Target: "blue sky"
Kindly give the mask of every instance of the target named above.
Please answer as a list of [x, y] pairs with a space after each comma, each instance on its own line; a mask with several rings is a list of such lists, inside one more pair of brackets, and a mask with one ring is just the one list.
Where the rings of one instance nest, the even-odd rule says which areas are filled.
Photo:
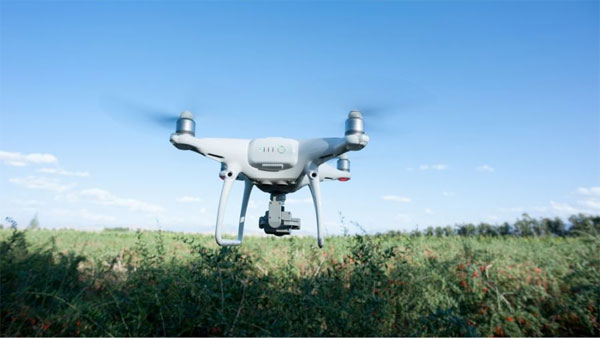
[[[218, 179], [219, 164], [195, 154], [176, 150], [169, 142], [170, 130], [152, 127], [141, 119], [121, 116], [124, 106], [178, 112], [190, 108], [197, 116], [197, 136], [250, 138], [272, 136], [303, 138], [343, 135], [343, 123], [348, 110], [355, 107], [379, 107], [389, 114], [365, 121], [372, 142], [361, 152], [350, 154], [353, 179], [347, 183], [327, 182], [322, 187], [327, 232], [341, 233], [338, 212], [372, 232], [479, 221], [496, 222], [514, 219], [525, 211], [534, 216], [565, 216], [578, 212], [600, 214], [600, 131], [599, 2], [502, 2], [23, 2], [1, 1], [0, 10], [0, 214], [26, 224], [37, 211], [42, 226], [98, 229], [104, 226], [128, 226], [182, 231], [212, 232], [222, 181]], [[315, 222], [308, 188], [288, 197], [287, 209], [303, 220], [301, 234], [314, 234]], [[268, 195], [254, 190], [248, 215], [247, 232], [259, 234], [257, 219], [267, 208]], [[233, 233], [242, 187], [236, 187], [225, 219]]]

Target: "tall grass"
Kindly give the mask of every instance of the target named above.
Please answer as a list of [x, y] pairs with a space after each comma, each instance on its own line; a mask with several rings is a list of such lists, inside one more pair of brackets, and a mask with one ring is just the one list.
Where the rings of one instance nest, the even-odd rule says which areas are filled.
[[24, 232], [4, 229], [0, 249], [0, 334], [39, 336], [242, 336], [246, 335], [305, 336], [484, 336], [599, 335], [600, 263], [600, 240], [598, 236], [521, 238], [505, 237], [421, 237], [392, 234], [377, 236], [358, 235], [332, 238], [324, 250], [318, 250], [310, 238], [248, 238], [242, 248], [217, 248], [208, 236], [191, 236], [160, 232], [117, 232], [80, 235], [109, 241], [119, 237], [127, 242], [117, 250], [106, 247], [108, 254], [85, 245], [76, 246], [71, 232], [47, 231]]

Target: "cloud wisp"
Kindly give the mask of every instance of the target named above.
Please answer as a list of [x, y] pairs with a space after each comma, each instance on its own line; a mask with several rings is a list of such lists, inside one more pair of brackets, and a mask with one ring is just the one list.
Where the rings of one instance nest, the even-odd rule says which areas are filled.
[[403, 196], [391, 195], [385, 195], [381, 197], [382, 200], [391, 201], [399, 203], [409, 203], [412, 201], [411, 198]]
[[306, 198], [290, 198], [286, 199], [286, 203], [289, 204], [309, 204], [313, 203], [313, 202], [312, 198], [308, 197]]
[[549, 200], [549, 206], [540, 205], [536, 206], [528, 207], [498, 208], [499, 212], [512, 213], [525, 213], [531, 211], [542, 213], [550, 212], [558, 216], [565, 217], [576, 214], [598, 214], [600, 211], [600, 187], [580, 187], [575, 192], [580, 198], [573, 202], [561, 202], [553, 200]]
[[576, 192], [577, 192], [577, 194], [584, 196], [588, 196], [599, 197], [600, 199], [600, 186], [596, 187], [588, 187], [590, 188], [583, 187], [579, 187]]
[[20, 167], [29, 165], [30, 164], [52, 164], [58, 163], [58, 159], [54, 155], [50, 154], [37, 153], [23, 154], [18, 152], [14, 152], [0, 151], [0, 161], [1, 161], [8, 165]]
[[589, 199], [585, 200], [579, 201], [580, 204], [588, 208], [596, 210], [600, 210], [600, 200], [594, 199]]
[[403, 222], [406, 223], [411, 222], [412, 219], [409, 215], [405, 214], [396, 214], [394, 218], [395, 221]]
[[39, 172], [49, 174], [59, 175], [63, 176], [84, 177], [88, 177], [90, 176], [89, 172], [75, 172], [57, 168], [42, 168], [37, 171]]
[[476, 169], [477, 171], [482, 172], [486, 172], [490, 173], [495, 171], [495, 168], [487, 164], [482, 164], [484, 165], [477, 166]]
[[111, 206], [123, 207], [133, 211], [139, 211], [151, 213], [156, 213], [163, 212], [164, 208], [160, 206], [138, 200], [131, 198], [124, 198], [116, 196], [109, 192], [102, 189], [94, 188], [92, 189], [86, 189], [79, 192], [78, 195], [86, 199], [93, 204]]
[[202, 199], [198, 197], [192, 196], [182, 196], [177, 198], [176, 197], [176, 201], [180, 203], [198, 203], [202, 202]]
[[436, 164], [430, 165], [426, 164], [422, 164], [419, 166], [419, 170], [425, 171], [429, 170], [436, 171], [443, 171], [448, 169], [449, 168], [448, 165], [444, 164]]
[[581, 187], [577, 189], [576, 193], [584, 198], [584, 199], [577, 202], [585, 207], [593, 210], [596, 212], [600, 211], [600, 186], [596, 186], [592, 187]]
[[62, 217], [75, 218], [80, 218], [89, 221], [105, 223], [111, 223], [117, 221], [117, 218], [113, 216], [92, 212], [84, 208], [77, 210], [60, 208], [56, 208], [51, 210], [52, 214]]
[[46, 190], [53, 191], [59, 193], [66, 191], [75, 186], [75, 184], [65, 184], [56, 179], [34, 176], [27, 176], [25, 177], [18, 177], [9, 179], [9, 182], [29, 189], [33, 189]]
[[567, 203], [563, 203], [552, 201], [550, 201], [550, 203], [552, 210], [560, 214], [564, 214], [568, 215], [577, 214], [581, 212], [581, 210], [577, 208], [576, 208], [571, 205]]

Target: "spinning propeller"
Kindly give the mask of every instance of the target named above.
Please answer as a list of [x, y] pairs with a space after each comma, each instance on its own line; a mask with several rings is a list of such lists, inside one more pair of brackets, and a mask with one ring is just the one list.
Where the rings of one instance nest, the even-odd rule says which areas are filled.
[[[172, 130], [178, 120], [182, 115], [174, 113], [172, 109], [168, 109], [126, 101], [121, 99], [113, 98], [105, 98], [100, 101], [100, 108], [110, 117], [116, 121], [126, 125], [136, 125], [144, 124], [148, 127]], [[193, 106], [188, 106], [190, 110], [185, 110], [191, 115], [190, 109], [194, 111]], [[191, 116], [191, 119], [195, 118]]]

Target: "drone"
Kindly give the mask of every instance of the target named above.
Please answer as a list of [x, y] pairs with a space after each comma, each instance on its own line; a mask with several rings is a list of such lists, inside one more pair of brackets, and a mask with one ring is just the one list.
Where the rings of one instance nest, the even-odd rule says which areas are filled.
[[[259, 218], [259, 227], [269, 234], [279, 236], [290, 235], [292, 230], [300, 230], [300, 219], [292, 217], [291, 212], [285, 210], [286, 195], [295, 192], [308, 185], [312, 195], [316, 216], [318, 246], [322, 248], [324, 244], [322, 230], [320, 181], [338, 181], [344, 182], [350, 180], [350, 161], [345, 153], [362, 149], [369, 143], [369, 137], [365, 134], [363, 116], [359, 110], [351, 110], [345, 122], [345, 137], [302, 139], [275, 137], [248, 139], [222, 138], [195, 138], [195, 121], [191, 112], [185, 110], [176, 121], [176, 132], [170, 135], [170, 142], [179, 150], [190, 150], [221, 163], [219, 176], [224, 182], [220, 197], [217, 215], [215, 235], [216, 242], [221, 246], [238, 246], [242, 244], [247, 207], [253, 186], [270, 195], [269, 205], [265, 215]], [[245, 185], [239, 220], [237, 240], [222, 238], [224, 214], [232, 186], [235, 180], [243, 181]], [[324, 162], [337, 158], [337, 168]]]

